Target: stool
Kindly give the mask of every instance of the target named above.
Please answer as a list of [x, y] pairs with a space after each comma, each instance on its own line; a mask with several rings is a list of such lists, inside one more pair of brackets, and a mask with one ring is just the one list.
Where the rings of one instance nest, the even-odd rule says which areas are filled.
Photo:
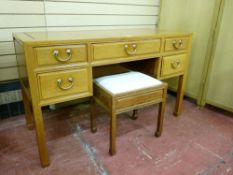
[[156, 79], [142, 73], [138, 72], [131, 71], [131, 72], [122, 73], [114, 75], [105, 76], [94, 79], [94, 93], [93, 97], [91, 101], [91, 131], [96, 133], [96, 102], [106, 109], [111, 115], [110, 124], [110, 142], [109, 153], [113, 156], [116, 152], [116, 115], [127, 111], [134, 110], [134, 116], [136, 110], [143, 107], [154, 104], [159, 103], [159, 107], [157, 125], [157, 129], [154, 135], [158, 137], [161, 135], [163, 126], [163, 115], [165, 107], [166, 96], [167, 90], [167, 84], [160, 81]]

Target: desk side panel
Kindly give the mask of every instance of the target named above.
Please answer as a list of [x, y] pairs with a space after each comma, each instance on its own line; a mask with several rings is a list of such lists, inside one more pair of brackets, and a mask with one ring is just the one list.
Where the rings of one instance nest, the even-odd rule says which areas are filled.
[[26, 69], [26, 65], [25, 54], [23, 43], [22, 43], [19, 41], [15, 39], [14, 41], [15, 49], [16, 54], [17, 66], [19, 77], [19, 78], [21, 85], [22, 89], [25, 90], [25, 91], [29, 98], [30, 95], [29, 92], [29, 87], [28, 74]]

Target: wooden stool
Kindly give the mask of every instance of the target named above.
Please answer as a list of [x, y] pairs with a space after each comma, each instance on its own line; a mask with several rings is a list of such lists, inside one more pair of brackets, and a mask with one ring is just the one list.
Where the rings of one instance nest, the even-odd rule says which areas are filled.
[[130, 72], [96, 78], [94, 81], [94, 93], [91, 104], [91, 131], [96, 133], [96, 116], [95, 112], [96, 108], [96, 102], [102, 106], [111, 114], [110, 127], [110, 144], [109, 153], [113, 156], [116, 152], [116, 115], [123, 112], [134, 110], [134, 115], [136, 115], [136, 109], [144, 107], [150, 105], [154, 104], [159, 103], [159, 108], [157, 124], [157, 129], [154, 135], [158, 137], [162, 134], [163, 120], [163, 115], [165, 107], [165, 103], [167, 90], [167, 84], [160, 81], [156, 79], [142, 73], [132, 71]]

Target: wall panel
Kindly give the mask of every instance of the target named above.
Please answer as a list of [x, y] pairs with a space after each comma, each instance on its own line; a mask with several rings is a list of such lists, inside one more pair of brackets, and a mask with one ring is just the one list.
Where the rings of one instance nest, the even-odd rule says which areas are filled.
[[44, 1], [35, 1], [13, 0], [5, 0], [0, 2], [0, 81], [10, 80], [18, 78], [17, 68], [16, 67], [15, 54], [13, 40], [12, 36], [12, 32], [38, 31], [45, 31], [46, 29], [45, 23], [44, 8]]
[[[200, 88], [202, 83], [202, 75], [204, 67], [206, 55], [208, 48], [208, 42], [211, 35], [211, 29], [216, 0], [211, 1], [195, 0], [196, 1], [190, 0], [163, 0], [160, 22], [159, 27], [160, 29], [180, 31], [188, 32], [192, 32], [193, 34], [192, 52], [191, 53], [188, 72], [187, 85], [185, 93], [189, 96], [197, 99], [199, 94], [202, 89]], [[173, 79], [169, 82], [169, 86], [174, 90], [177, 85], [177, 79]]]
[[0, 78], [0, 81], [14, 79], [18, 77], [15, 65], [14, 44], [13, 46], [12, 32], [43, 31], [83, 30], [104, 29], [112, 29], [116, 28], [120, 29], [125, 28], [155, 28], [157, 23], [160, 6], [160, 0], [86, 0], [5, 0], [0, 2], [0, 61], [1, 77], [4, 73], [4, 78]]
[[232, 34], [233, 28], [232, 17], [233, 5], [233, 1], [228, 1], [226, 0], [223, 8], [222, 21], [218, 24], [219, 30], [216, 42], [216, 47], [214, 51], [213, 60], [209, 73], [209, 85], [208, 83], [206, 102], [213, 105], [233, 112], [233, 49], [232, 51], [233, 43], [233, 32]]
[[3, 28], [1, 29], [0, 27], [0, 42], [7, 41], [13, 41], [12, 34], [14, 32], [33, 32], [44, 31], [46, 30], [44, 26], [40, 27], [25, 27], [19, 28], [21, 27], [13, 28]]
[[0, 55], [5, 55], [14, 54], [15, 53], [14, 48], [14, 43], [12, 42], [0, 42]]
[[90, 14], [109, 15], [113, 14], [118, 15], [141, 15], [145, 16], [146, 15], [150, 15], [154, 16], [158, 14], [158, 6], [147, 6], [123, 5], [109, 4], [81, 3], [61, 2], [46, 2], [45, 4], [45, 8], [46, 14]]
[[132, 5], [148, 6], [155, 6], [160, 4], [160, 1], [158, 0], [46, 0], [48, 1], [52, 1], [57, 2], [61, 1], [76, 2], [86, 3], [90, 4], [94, 3], [105, 4], [119, 4], [126, 5], [130, 5], [134, 4]]
[[18, 74], [17, 67], [6, 67], [4, 68], [0, 68], [0, 76], [1, 74], [0, 78], [0, 82], [1, 81], [11, 80], [18, 79]]
[[[160, 0], [83, 0], [0, 0], [0, 82], [0, 86], [13, 86], [20, 83], [13, 81], [9, 83], [8, 80], [14, 80], [18, 79], [18, 74], [16, 64], [16, 59], [12, 35], [13, 32], [54, 31], [86, 30], [109, 29], [136, 28], [154, 28], [156, 27], [160, 6]], [[10, 102], [12, 104], [22, 99], [19, 95], [19, 85], [13, 90], [8, 92], [8, 90], [0, 93], [0, 104], [6, 105]], [[1, 110], [0, 115], [2, 115]]]
[[15, 67], [17, 65], [16, 62], [16, 55], [14, 54], [10, 55], [1, 56], [0, 59], [1, 65], [0, 63], [0, 68], [2, 68]]
[[122, 29], [122, 28], [126, 29], [129, 28], [127, 29], [134, 28], [151, 28], [151, 29], [155, 28], [154, 25], [125, 25], [121, 26], [123, 25], [112, 26], [114, 25], [108, 26], [97, 26], [99, 25], [95, 26], [93, 25], [91, 26], [68, 26], [52, 27], [47, 27], [47, 30], [50, 31], [65, 31], [69, 30], [69, 31], [86, 30], [93, 30], [110, 29]]
[[0, 14], [34, 14], [44, 14], [44, 9], [43, 2], [39, 1], [26, 1], [8, 0], [4, 0], [0, 1]]
[[28, 27], [41, 27], [45, 26], [45, 24], [44, 15], [28, 15], [22, 14], [24, 15], [19, 14], [15, 15], [17, 14], [7, 15], [9, 14], [1, 14], [0, 17], [0, 21], [4, 21], [0, 23], [0, 28], [11, 28]]
[[[108, 26], [115, 26], [122, 25], [120, 26], [129, 25], [147, 25], [154, 24], [154, 22], [157, 18], [154, 16], [150, 16], [146, 17], [142, 16], [125, 16], [97, 15], [47, 15], [46, 17], [47, 21], [47, 25], [48, 27], [52, 27], [57, 26], [57, 27], [64, 26], [103, 26], [103, 25]], [[55, 20], [58, 19], [60, 20]]]

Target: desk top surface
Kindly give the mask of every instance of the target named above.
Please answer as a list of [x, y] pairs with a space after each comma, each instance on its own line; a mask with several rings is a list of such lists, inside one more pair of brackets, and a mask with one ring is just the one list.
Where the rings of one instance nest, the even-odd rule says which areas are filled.
[[153, 29], [112, 29], [108, 30], [91, 30], [69, 31], [61, 31], [39, 32], [32, 32], [14, 33], [13, 35], [16, 39], [26, 43], [48, 42], [63, 41], [71, 41], [84, 40], [89, 41], [107, 39], [126, 39], [142, 37], [146, 38], [163, 36], [164, 35], [168, 36], [179, 35], [188, 35], [191, 33], [164, 31], [160, 31]]

